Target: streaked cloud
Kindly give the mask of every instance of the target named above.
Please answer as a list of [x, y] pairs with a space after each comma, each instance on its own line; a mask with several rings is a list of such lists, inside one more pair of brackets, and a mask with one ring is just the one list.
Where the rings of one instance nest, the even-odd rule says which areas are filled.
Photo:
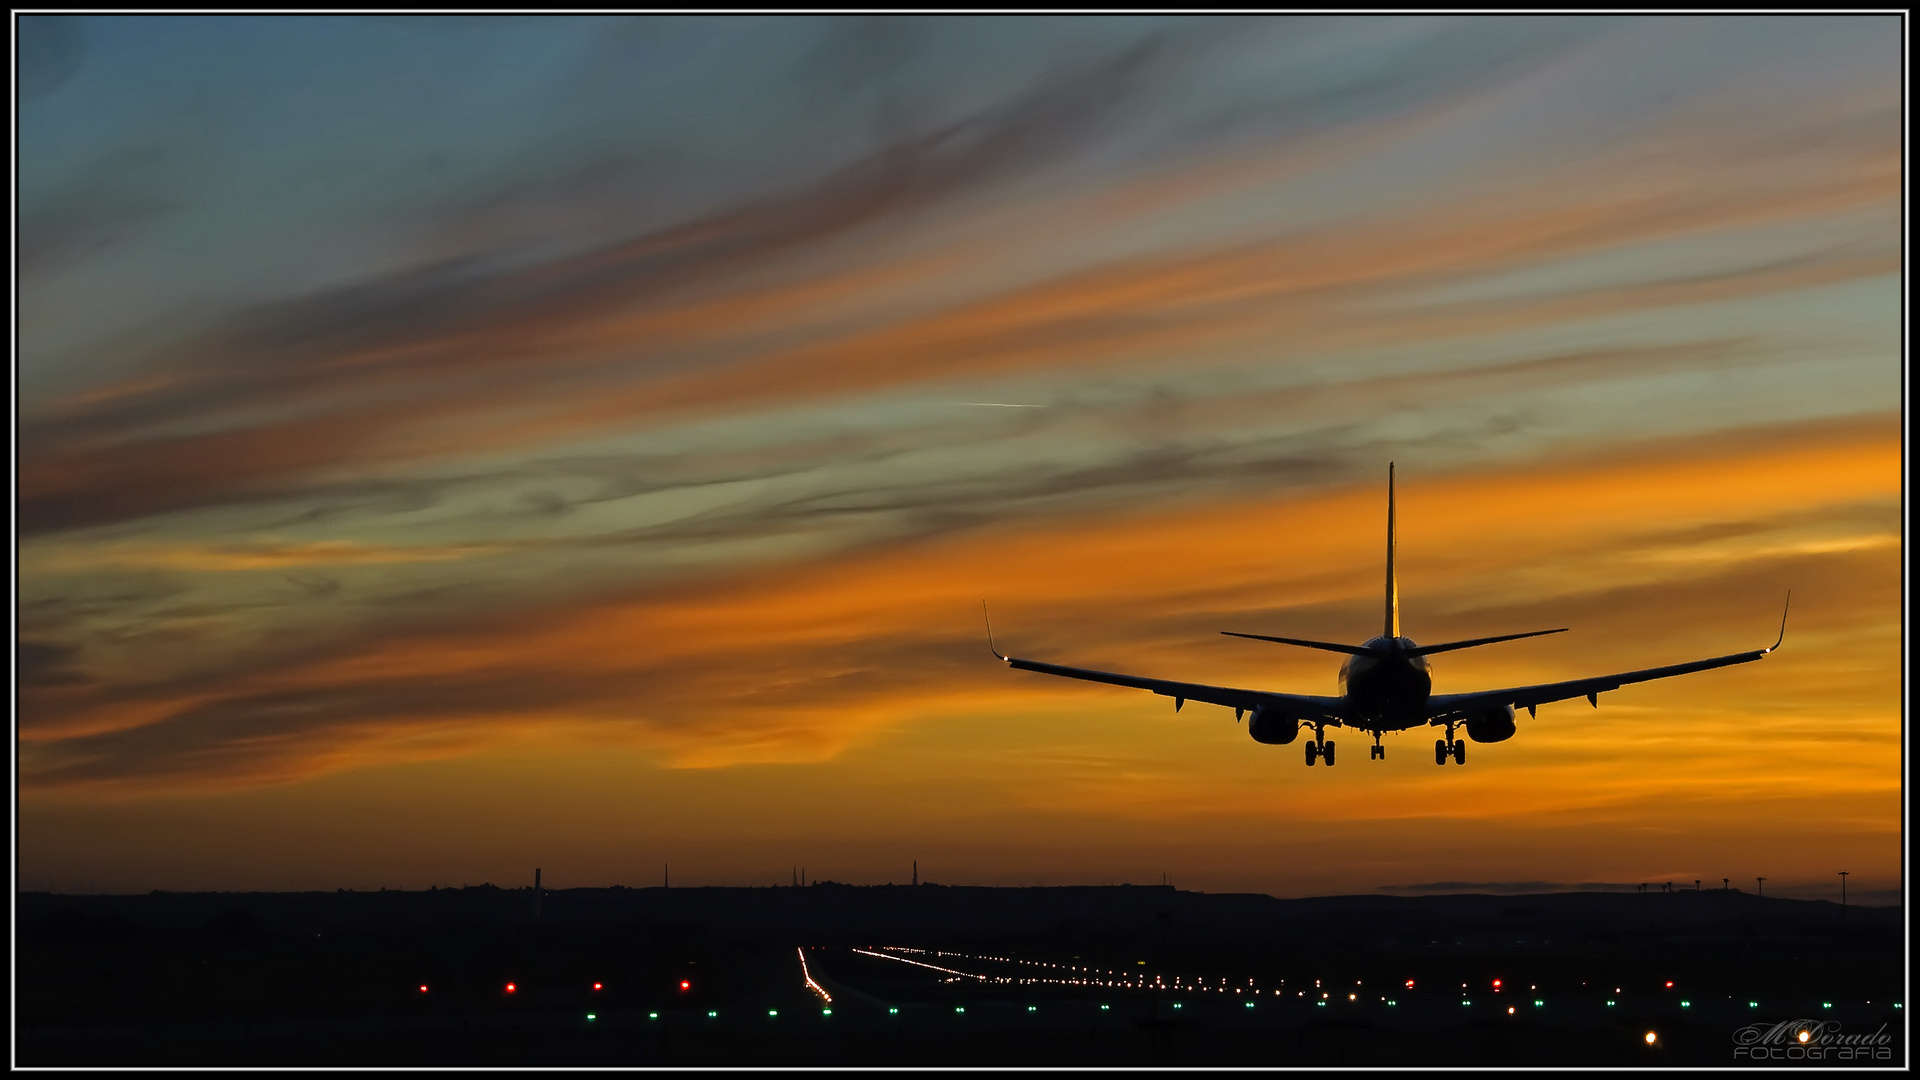
[[[1685, 796], [1729, 850], [1792, 814], [1827, 814], [1880, 863], [1898, 791], [1901, 74], [1896, 17], [1496, 18], [641, 18], [23, 19], [38, 41], [20, 129], [19, 736], [23, 804], [52, 807], [168, 805], [200, 796], [327, 817], [384, 770], [428, 770], [457, 802], [523, 747], [581, 767], [587, 745], [705, 808], [716, 850], [760, 851], [744, 809], [776, 790], [810, 793], [849, 860], [881, 845], [887, 799], [957, 853], [1004, 808], [1049, 822], [1034, 842], [1101, 851], [1110, 827], [1208, 857], [1224, 883], [1276, 822], [1311, 823], [1370, 853], [1343, 881], [1605, 880], [1628, 865], [1529, 865], [1489, 844], [1422, 875], [1366, 823], [1422, 838], [1453, 823], [1502, 837], [1648, 826], [1642, 803]], [[1578, 724], [1541, 717], [1458, 775], [1339, 768], [1361, 820], [1272, 775], [1274, 755], [1131, 692], [1006, 678], [975, 640], [982, 597], [1016, 649], [1051, 659], [1232, 683], [1331, 691], [1325, 659], [1219, 638], [1220, 628], [1349, 639], [1374, 630], [1382, 466], [1401, 464], [1403, 595], [1416, 638], [1575, 624], [1566, 641], [1460, 653], [1438, 667], [1448, 688], [1570, 677], [1751, 646], [1795, 589], [1788, 648], [1758, 666], [1612, 694]], [[835, 810], [804, 776], [848, 776], [872, 775]]]

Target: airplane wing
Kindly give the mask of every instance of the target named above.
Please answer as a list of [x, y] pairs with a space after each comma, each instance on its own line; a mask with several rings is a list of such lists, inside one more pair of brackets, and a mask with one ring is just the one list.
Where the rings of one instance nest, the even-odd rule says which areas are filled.
[[1715, 668], [1756, 661], [1778, 648], [1783, 640], [1786, 614], [1784, 609], [1780, 635], [1772, 647], [1673, 665], [1554, 683], [1460, 694], [1434, 695], [1429, 698], [1429, 724], [1439, 724], [1461, 720], [1490, 708], [1504, 705], [1533, 711], [1540, 704], [1584, 697], [1597, 708], [1597, 694], [1614, 690], [1623, 685], [1660, 679]]
[[1294, 718], [1339, 725], [1342, 719], [1339, 712], [1340, 698], [1276, 693], [1149, 678], [1005, 657], [995, 651], [995, 655], [1015, 669], [1147, 690], [1175, 699], [1176, 711], [1189, 699], [1249, 711], [1266, 705]]

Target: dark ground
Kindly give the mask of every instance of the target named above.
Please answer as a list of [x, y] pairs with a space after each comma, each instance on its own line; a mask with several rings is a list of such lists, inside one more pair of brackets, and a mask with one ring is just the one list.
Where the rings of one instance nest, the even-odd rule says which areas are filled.
[[[1733, 1032], [1756, 1021], [1829, 1020], [1850, 1034], [1886, 1029], [1892, 1066], [1906, 1061], [1904, 923], [1899, 910], [1760, 898], [1737, 892], [1281, 899], [1133, 886], [1074, 888], [853, 887], [824, 883], [804, 888], [572, 890], [544, 893], [536, 924], [532, 890], [483, 888], [415, 892], [17, 897], [17, 1063], [22, 1065], [899, 1064], [1735, 1064]], [[1182, 981], [1179, 989], [1024, 983], [1035, 976], [1124, 983], [1126, 974]], [[854, 952], [890, 944], [953, 954], [899, 954], [986, 982]], [[802, 982], [798, 948], [831, 1000], [829, 1007]]]

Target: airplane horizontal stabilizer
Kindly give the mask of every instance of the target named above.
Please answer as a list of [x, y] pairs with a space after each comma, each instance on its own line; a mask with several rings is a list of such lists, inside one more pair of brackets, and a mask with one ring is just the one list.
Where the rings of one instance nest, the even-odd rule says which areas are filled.
[[1224, 635], [1300, 646], [1348, 654], [1381, 657], [1391, 655], [1383, 650], [1369, 647], [1291, 638], [1222, 631]]
[[1415, 647], [1406, 651], [1412, 655], [1424, 655], [1549, 634], [1566, 632], [1569, 627], [1546, 630], [1455, 641]]

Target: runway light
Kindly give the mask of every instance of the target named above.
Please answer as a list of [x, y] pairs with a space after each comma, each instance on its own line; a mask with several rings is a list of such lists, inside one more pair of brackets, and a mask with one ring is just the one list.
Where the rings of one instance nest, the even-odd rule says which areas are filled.
[[592, 988], [594, 991], [598, 991], [603, 988], [603, 984], [599, 982], [594, 982]]
[[1672, 988], [1674, 985], [1673, 981], [1669, 980], [1665, 982], [1665, 988]]
[[822, 1013], [825, 1016], [831, 1016], [832, 1012], [831, 1008], [823, 1008]]
[[1405, 987], [1408, 989], [1413, 989], [1415, 985], [1415, 980], [1411, 979], [1405, 980]]
[[1349, 1000], [1352, 1001], [1357, 1000], [1357, 994], [1349, 994]]
[[691, 985], [689, 980], [682, 980], [679, 984], [680, 991], [685, 992], [689, 991]]
[[1544, 1005], [1544, 1001], [1540, 999], [1535, 999], [1533, 1003], [1535, 1007], [1541, 1007]]
[[710, 1010], [706, 1015], [710, 1018], [717, 1018], [717, 1011]]
[[1653, 1045], [1656, 1041], [1657, 1037], [1656, 1033], [1652, 1031], [1648, 1031], [1643, 1038], [1648, 1045]]
[[1029, 1005], [1026, 1011], [1033, 1012], [1037, 1011], [1037, 1006]]
[[1607, 1000], [1605, 1004], [1608, 1007], [1614, 1007], [1617, 1003], [1613, 1000]]
[[1515, 1012], [1515, 1007], [1508, 1007], [1507, 1011], [1509, 1015], [1513, 1015]]
[[1808, 1042], [1811, 1034], [1806, 1030], [1802, 1030], [1797, 1033], [1797, 1039], [1800, 1043], [1804, 1044]]
[[955, 1013], [965, 1013], [965, 1006], [959, 1006], [955, 1008]]
[[517, 987], [514, 983], [510, 982], [505, 985], [505, 991], [508, 993], [513, 993], [517, 991]]
[[897, 1015], [899, 1011], [897, 1007], [890, 1007], [888, 1011], [890, 1015]]
[[1109, 1010], [1110, 1006], [1106, 1004], [1101, 1004], [1100, 1009], [1104, 1011]]
[[650, 1020], [657, 1020], [659, 1016], [658, 1012], [649, 1012], [648, 1016]]
[[586, 1016], [586, 1020], [590, 1022], [596, 1020], [596, 1014], [592, 1013], [588, 1013]]
[[1498, 979], [1493, 979], [1492, 984], [1493, 988], [1497, 991], [1502, 987], [1502, 980]]
[[1690, 1000], [1682, 1000], [1680, 1003], [1681, 1007], [1685, 1008], [1690, 1007]]
[[1758, 1002], [1756, 1001], [1749, 1001], [1749, 1008], [1758, 1008]]
[[1255, 1007], [1255, 1003], [1250, 1001], [1245, 1003], [1245, 1008], [1251, 1009]]
[[1181, 1003], [1176, 1002], [1171, 1006], [1175, 1009], [1179, 1009], [1183, 1007]]
[[423, 984], [418, 987], [420, 993], [427, 993], [429, 989], [427, 985]]

